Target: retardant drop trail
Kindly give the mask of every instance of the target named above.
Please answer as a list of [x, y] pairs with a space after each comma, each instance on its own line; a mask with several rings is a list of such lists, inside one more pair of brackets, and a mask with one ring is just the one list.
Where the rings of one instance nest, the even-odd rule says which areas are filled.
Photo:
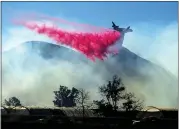
[[120, 33], [117, 31], [111, 30], [107, 30], [103, 32], [97, 33], [76, 32], [71, 32], [63, 30], [59, 28], [57, 28], [50, 26], [45, 25], [41, 25], [35, 22], [23, 22], [23, 25], [28, 28], [32, 30], [37, 32], [38, 34], [42, 34], [46, 35], [50, 38], [57, 42], [57, 44], [62, 45], [66, 45], [75, 49], [86, 55], [88, 58], [94, 61], [95, 61], [95, 58], [97, 58], [103, 61], [106, 56], [107, 58], [107, 54], [114, 53], [116, 53], [116, 50], [113, 51], [109, 51], [108, 48], [116, 43], [117, 39], [118, 41], [120, 37]]

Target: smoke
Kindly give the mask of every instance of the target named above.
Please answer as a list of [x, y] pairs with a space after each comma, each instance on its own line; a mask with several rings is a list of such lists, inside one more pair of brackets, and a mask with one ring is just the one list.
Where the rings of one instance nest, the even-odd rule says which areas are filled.
[[135, 25], [133, 29], [135, 30], [134, 33], [131, 33], [127, 35], [126, 34], [124, 46], [126, 47], [130, 50], [142, 57], [155, 63], [159, 65], [169, 71], [177, 77], [178, 77], [178, 28], [178, 24], [177, 22], [173, 22], [165, 26], [158, 24], [153, 24], [141, 23], [137, 25]]
[[[3, 39], [3, 50], [6, 51], [12, 49], [13, 46], [17, 48], [12, 50], [16, 51], [15, 54], [7, 53], [3, 53], [2, 62], [3, 67], [2, 71], [3, 76], [2, 81], [2, 95], [3, 99], [13, 96], [20, 98], [21, 102], [26, 105], [33, 105], [48, 106], [53, 105], [52, 101], [54, 98], [53, 90], [58, 90], [59, 85], [64, 85], [70, 87], [74, 86], [80, 88], [84, 88], [90, 91], [92, 100], [99, 98], [98, 90], [98, 86], [105, 84], [107, 80], [111, 79], [112, 75], [117, 74], [117, 70], [116, 70], [119, 66], [113, 58], [107, 60], [103, 62], [97, 61], [96, 63], [86, 60], [86, 62], [81, 61], [80, 60], [84, 60], [84, 56], [76, 52], [74, 56], [70, 55], [67, 51], [63, 51], [58, 54], [62, 57], [68, 57], [67, 61], [63, 59], [57, 60], [53, 59], [47, 60], [43, 58], [37, 54], [33, 54], [29, 48], [22, 45], [21, 43], [34, 40], [39, 41], [52, 42], [50, 39], [42, 35], [39, 35], [24, 28], [18, 27], [13, 27], [11, 28], [7, 28], [2, 37]], [[175, 79], [178, 75], [177, 71], [178, 65], [177, 65], [178, 59], [177, 55], [178, 49], [178, 42], [177, 23], [171, 23], [171, 25], [164, 26], [160, 25], [147, 24], [131, 25], [134, 32], [132, 33], [126, 34], [124, 41], [124, 46], [135, 53], [159, 65], [167, 70], [173, 74]], [[162, 106], [166, 106], [171, 107], [176, 106], [177, 98], [177, 84], [170, 93], [168, 90], [172, 87], [163, 87], [160, 85], [156, 88], [148, 86], [155, 82], [150, 82], [150, 78], [147, 78], [146, 82], [148, 82], [143, 88], [139, 78], [137, 82], [131, 81], [123, 75], [125, 81], [127, 85], [134, 85], [127, 90], [135, 92], [139, 96], [144, 98], [147, 105]], [[147, 67], [141, 67], [142, 71], [150, 72]], [[102, 64], [107, 64], [112, 67], [110, 69]], [[160, 83], [164, 80], [159, 80], [155, 79]], [[79, 60], [76, 64], [73, 60]], [[151, 25], [154, 29], [149, 29]]]

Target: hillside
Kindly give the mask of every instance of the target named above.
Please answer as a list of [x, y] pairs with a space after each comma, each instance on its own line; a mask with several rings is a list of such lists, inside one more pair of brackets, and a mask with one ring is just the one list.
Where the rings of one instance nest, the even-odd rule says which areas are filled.
[[[79, 76], [75, 73], [82, 70], [84, 70], [80, 73], [80, 77], [76, 80], [81, 81], [82, 85], [90, 83], [94, 85], [99, 85], [99, 78], [103, 82], [110, 79], [115, 73], [122, 77], [123, 80], [129, 91], [135, 92], [137, 96], [143, 98], [146, 102], [147, 105], [164, 106], [172, 107], [176, 105], [177, 99], [177, 87], [178, 83], [176, 78], [170, 73], [164, 69], [157, 65], [147, 60], [142, 58], [134, 53], [123, 47], [118, 55], [111, 57], [107, 60], [103, 62], [101, 61], [92, 62], [85, 57], [81, 54], [69, 49], [52, 44], [44, 42], [34, 41], [29, 41], [13, 49], [2, 54], [5, 61], [4, 60], [3, 67], [3, 71], [7, 71], [8, 71], [10, 67], [14, 67], [12, 65], [15, 59], [17, 67], [17, 63], [21, 62], [21, 67], [18, 68], [32, 69], [36, 68], [36, 70], [45, 69], [49, 65], [44, 65], [43, 61], [47, 62], [51, 62], [50, 65], [54, 67], [58, 65], [59, 69], [65, 66], [59, 63], [67, 63], [71, 66], [66, 70], [73, 72], [71, 73], [75, 72], [73, 76]], [[21, 47], [26, 49], [23, 54], [16, 51], [16, 50]], [[10, 74], [6, 74], [5, 72], [3, 76], [5, 82], [7, 78], [10, 78]], [[71, 78], [72, 83], [80, 86], [80, 82], [77, 83], [75, 79]], [[89, 78], [82, 79], [82, 77], [88, 75]], [[92, 89], [91, 85], [86, 87]], [[95, 78], [94, 82], [90, 82]], [[75, 67], [77, 69], [71, 68], [71, 67]], [[10, 61], [12, 63], [6, 63]], [[59, 71], [63, 73], [63, 70]], [[59, 79], [61, 76], [59, 73]], [[93, 79], [91, 76], [95, 76]], [[13, 72], [13, 70], [10, 71]]]

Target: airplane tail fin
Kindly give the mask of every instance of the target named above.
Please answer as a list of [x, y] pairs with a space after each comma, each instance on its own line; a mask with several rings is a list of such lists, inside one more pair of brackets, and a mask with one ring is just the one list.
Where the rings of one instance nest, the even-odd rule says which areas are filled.
[[112, 20], [112, 27], [115, 27], [116, 26]]
[[130, 26], [128, 26], [127, 29], [130, 29]]
[[115, 28], [119, 28], [119, 26], [117, 26], [112, 20], [112, 27]]
[[133, 32], [133, 31], [130, 27], [129, 25], [125, 30], [125, 32]]

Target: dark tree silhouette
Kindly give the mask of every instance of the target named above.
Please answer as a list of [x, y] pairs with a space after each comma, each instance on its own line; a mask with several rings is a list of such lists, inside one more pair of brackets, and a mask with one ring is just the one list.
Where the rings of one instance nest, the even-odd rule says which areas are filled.
[[4, 105], [9, 106], [16, 106], [14, 107], [18, 106], [22, 106], [21, 103], [19, 99], [15, 97], [10, 97], [12, 98], [8, 98], [10, 99], [8, 100], [5, 99], [4, 101]]
[[106, 103], [104, 99], [103, 99], [99, 101], [97, 100], [92, 102], [96, 105], [97, 105], [98, 109], [101, 109], [99, 110], [103, 112], [106, 111], [112, 111], [113, 108], [111, 104], [107, 103]]
[[55, 96], [55, 100], [53, 102], [55, 106], [62, 107], [72, 107], [76, 106], [76, 100], [78, 96], [79, 92], [76, 88], [73, 87], [70, 91], [70, 89], [67, 88], [69, 87], [63, 86], [60, 85], [60, 87], [58, 91], [54, 91]]
[[126, 110], [127, 111], [131, 111], [142, 110], [144, 106], [143, 103], [143, 101], [139, 99], [136, 98], [134, 94], [135, 93], [129, 93], [131, 92], [127, 93], [123, 96], [126, 102], [124, 102], [122, 108]]
[[118, 106], [116, 105], [118, 105], [118, 101], [123, 98], [123, 93], [125, 90], [124, 84], [122, 82], [121, 78], [119, 78], [116, 74], [114, 77], [113, 75], [113, 80], [108, 82], [108, 84], [103, 86], [99, 87], [99, 91], [103, 97], [105, 97], [107, 101], [107, 105], [112, 105], [113, 109], [116, 110], [117, 110]]

